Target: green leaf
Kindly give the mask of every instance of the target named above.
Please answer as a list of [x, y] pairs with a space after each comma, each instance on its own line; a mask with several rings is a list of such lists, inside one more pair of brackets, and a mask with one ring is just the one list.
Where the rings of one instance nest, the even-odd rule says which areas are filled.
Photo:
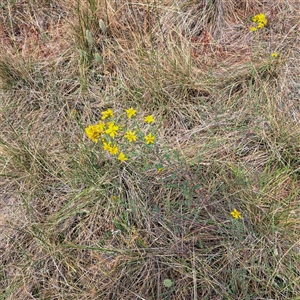
[[168, 279], [165, 279], [163, 283], [165, 287], [171, 287], [173, 283], [172, 280]]
[[97, 53], [95, 53], [94, 56], [96, 60], [99, 64], [102, 64], [102, 57]]
[[87, 29], [86, 32], [86, 38], [90, 46], [94, 44], [94, 42], [90, 31]]

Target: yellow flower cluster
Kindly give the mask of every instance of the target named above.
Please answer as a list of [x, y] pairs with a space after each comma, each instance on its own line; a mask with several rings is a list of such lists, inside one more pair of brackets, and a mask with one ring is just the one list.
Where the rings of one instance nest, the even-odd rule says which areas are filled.
[[[135, 130], [126, 130], [123, 134], [121, 126], [115, 123], [114, 116], [112, 109], [107, 109], [101, 113], [102, 117], [98, 124], [90, 125], [85, 128], [85, 132], [88, 138], [90, 138], [93, 142], [98, 143], [98, 141], [101, 137], [102, 146], [104, 150], [108, 152], [112, 155], [118, 155], [118, 160], [123, 161], [129, 160], [124, 153], [120, 151], [118, 145], [114, 142], [116, 137], [120, 136], [126, 139], [130, 143], [136, 142], [138, 138], [137, 131]], [[147, 145], [154, 144], [155, 136], [151, 133], [147, 134], [149, 135], [144, 135], [144, 140]], [[135, 116], [137, 111], [131, 107], [126, 110], [127, 118], [131, 119]], [[144, 117], [144, 122], [150, 124], [155, 122], [153, 115], [149, 115]], [[108, 123], [103, 121], [109, 119]]]
[[261, 14], [255, 15], [252, 19], [253, 22], [257, 24], [257, 27], [250, 27], [250, 31], [255, 31], [259, 29], [261, 29], [267, 25], [267, 21], [266, 17], [262, 12]]
[[105, 125], [106, 124], [101, 121], [98, 124], [94, 125], [89, 125], [86, 129], [85, 127], [85, 132], [88, 137], [93, 141], [96, 143], [97, 143], [100, 136], [104, 133]]

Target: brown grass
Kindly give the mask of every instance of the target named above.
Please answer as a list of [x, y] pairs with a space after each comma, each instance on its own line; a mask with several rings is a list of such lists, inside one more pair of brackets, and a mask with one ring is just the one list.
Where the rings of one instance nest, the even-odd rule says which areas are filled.
[[[300, 299], [299, 184], [299, 48], [300, 4], [296, 1], [219, 0], [213, 1], [146, 1], [72, 0], [14, 1], [8, 0], [0, 7], [0, 120], [2, 127], [0, 138], [0, 299], [270, 299]], [[106, 156], [84, 136], [84, 128], [99, 121], [103, 109], [112, 108], [117, 116], [130, 106], [137, 107], [137, 120], [142, 123], [143, 115], [154, 114], [158, 148], [136, 149], [132, 160], [120, 165]], [[254, 33], [249, 31], [252, 16], [264, 12], [269, 22], [266, 27]], [[242, 214], [242, 220], [234, 220], [229, 213], [236, 207]], [[155, 167], [163, 162], [163, 171], [158, 174]], [[164, 283], [165, 278], [173, 282], [169, 288]], [[275, 50], [279, 57], [270, 57]]]

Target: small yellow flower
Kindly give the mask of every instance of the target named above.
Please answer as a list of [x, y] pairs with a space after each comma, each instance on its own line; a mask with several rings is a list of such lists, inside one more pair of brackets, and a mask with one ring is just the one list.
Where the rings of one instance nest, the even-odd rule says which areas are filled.
[[270, 55], [275, 58], [278, 56], [277, 52], [274, 52]]
[[241, 219], [242, 217], [240, 212], [238, 212], [235, 208], [231, 213], [232, 217], [236, 219]]
[[256, 23], [260, 23], [264, 25], [268, 24], [267, 23], [267, 20], [265, 15], [263, 13], [253, 16], [252, 21]]
[[120, 153], [118, 157], [118, 160], [123, 161], [125, 161], [129, 159], [123, 154], [125, 153], [121, 152]]
[[136, 113], [136, 110], [131, 107], [130, 108], [126, 110], [127, 115], [130, 120]]
[[102, 125], [96, 124], [98, 125], [89, 125], [86, 129], [85, 127], [85, 132], [88, 137], [93, 141], [96, 143], [98, 142], [98, 137], [99, 139], [100, 135], [104, 133], [104, 129]]
[[160, 173], [163, 169], [161, 167], [157, 169], [157, 172]]
[[119, 126], [115, 125], [114, 122], [109, 122], [108, 125], [108, 129], [104, 132], [108, 134], [113, 138], [117, 135], [118, 135]]
[[85, 127], [85, 132], [88, 137], [89, 138], [94, 142], [96, 142], [97, 144], [98, 140], [98, 136], [99, 137], [98, 133], [95, 132], [94, 127], [93, 125], [89, 125], [86, 129]]
[[115, 144], [114, 146], [111, 146], [108, 151], [111, 153], [109, 154], [116, 155], [118, 154], [118, 148]]
[[257, 27], [257, 29], [262, 29], [265, 25], [263, 23], [259, 22], [256, 24], [258, 24]]
[[136, 132], [134, 131], [127, 131], [125, 135], [124, 136], [127, 140], [128, 138], [129, 143], [130, 142], [136, 141], [137, 137], [136, 136]]
[[151, 133], [149, 134], [144, 137], [146, 141], [146, 144], [154, 144], [155, 137], [151, 134], [153, 133]]
[[108, 109], [100, 114], [102, 114], [102, 120], [104, 120], [110, 117], [114, 118], [112, 117], [114, 117], [113, 112], [111, 109]]
[[257, 28], [255, 27], [250, 27], [250, 31], [256, 31], [257, 29], [261, 29], [265, 26], [267, 25], [267, 20], [264, 14], [263, 13], [253, 16], [252, 21], [256, 23], [257, 24]]
[[144, 122], [149, 123], [149, 124], [154, 122], [154, 120], [153, 115], [148, 115], [150, 116], [146, 116], [144, 119]]
[[103, 138], [102, 142], [103, 148], [105, 151], [110, 151], [111, 147], [111, 143], [110, 142], [106, 142]]
[[105, 126], [106, 126], [104, 122], [100, 121], [99, 122], [96, 126], [97, 126], [97, 130], [101, 132], [102, 135], [104, 132]]

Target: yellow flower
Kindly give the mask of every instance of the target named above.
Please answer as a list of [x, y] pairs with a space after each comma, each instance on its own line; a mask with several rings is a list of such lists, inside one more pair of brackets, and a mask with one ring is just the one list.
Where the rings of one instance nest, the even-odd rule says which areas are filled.
[[130, 120], [136, 113], [136, 110], [131, 107], [130, 108], [126, 110], [127, 115]]
[[265, 25], [267, 24], [267, 20], [264, 14], [262, 12], [261, 14], [255, 15], [252, 19], [253, 22], [258, 23], [263, 23], [261, 24]]
[[93, 141], [96, 143], [98, 142], [98, 137], [99, 139], [100, 135], [104, 133], [104, 129], [102, 125], [98, 124], [96, 125], [89, 125], [86, 129], [85, 127], [85, 132], [88, 137]]
[[104, 138], [102, 141], [104, 151], [105, 150], [106, 151], [110, 151], [111, 145], [111, 143], [109, 142], [105, 142]]
[[270, 55], [275, 58], [278, 56], [277, 52], [274, 52]]
[[117, 135], [118, 135], [118, 132], [117, 132], [119, 128], [119, 126], [115, 125], [114, 122], [109, 122], [108, 125], [108, 129], [104, 132], [108, 134], [113, 138]]
[[149, 134], [144, 137], [146, 141], [146, 144], [154, 144], [155, 137], [151, 134], [153, 133], [151, 133]]
[[102, 120], [104, 120], [110, 117], [114, 118], [112, 117], [114, 117], [113, 112], [111, 109], [108, 109], [100, 114], [102, 114]]
[[262, 29], [266, 24], [267, 26], [267, 20], [264, 14], [263, 13], [253, 16], [252, 21], [256, 23], [257, 24], [257, 28], [253, 27], [250, 27], [250, 31], [256, 31], [258, 29]]
[[96, 126], [98, 131], [101, 132], [102, 135], [104, 132], [105, 126], [106, 126], [104, 122], [100, 121], [99, 122]]
[[116, 155], [118, 154], [118, 148], [115, 144], [114, 146], [111, 146], [108, 151], [111, 153], [109, 154]]
[[146, 116], [144, 119], [144, 122], [149, 123], [149, 124], [154, 122], [154, 120], [153, 115], [148, 115], [150, 116]]
[[125, 153], [121, 152], [120, 153], [118, 157], [118, 160], [123, 161], [125, 161], [129, 159], [123, 154]]
[[159, 173], [163, 170], [162, 169], [161, 167], [157, 169], [158, 174]]
[[231, 213], [232, 217], [236, 219], [241, 219], [242, 217], [240, 213], [241, 212], [238, 212], [235, 208]]
[[136, 136], [136, 132], [134, 131], [127, 131], [125, 135], [124, 136], [127, 140], [128, 138], [129, 143], [130, 142], [136, 141], [137, 137]]
[[259, 22], [258, 23], [257, 29], [262, 29], [265, 25], [263, 23]]

